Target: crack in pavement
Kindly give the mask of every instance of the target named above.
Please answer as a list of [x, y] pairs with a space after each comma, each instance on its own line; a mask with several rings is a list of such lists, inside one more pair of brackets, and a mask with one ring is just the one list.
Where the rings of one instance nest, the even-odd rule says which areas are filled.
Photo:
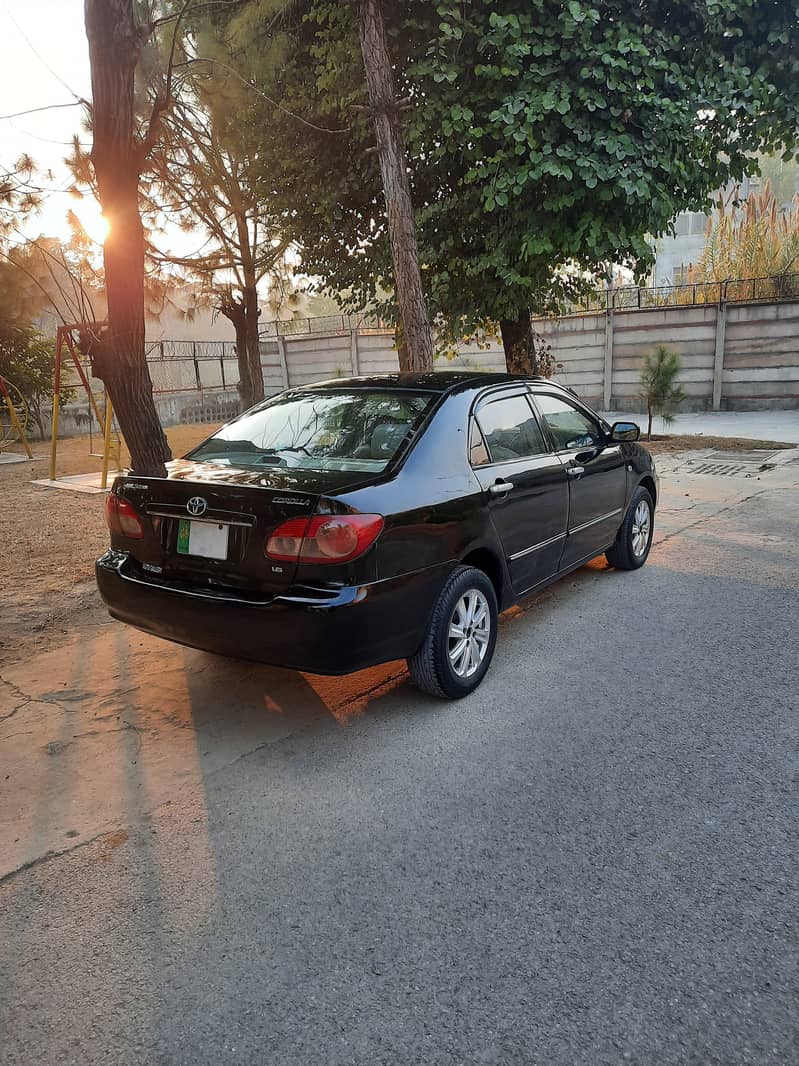
[[10, 719], [26, 706], [31, 703], [36, 702], [34, 698], [29, 696], [11, 682], [0, 676], [0, 682], [10, 690], [14, 698], [19, 701], [8, 714], [0, 715], [0, 722], [4, 722]]
[[0, 887], [5, 885], [21, 874], [31, 869], [89, 846], [104, 838], [108, 837], [119, 830], [104, 828], [101, 832], [86, 840], [78, 842], [59, 850], [50, 850], [0, 875]]
[[697, 520], [667, 534], [661, 538], [656, 538], [653, 546], [657, 547], [670, 541], [676, 537], [706, 522], [711, 521], [762, 495], [766, 494], [770, 490], [762, 489], [757, 492], [753, 493], [748, 496], [736, 501], [712, 513], [703, 515]]

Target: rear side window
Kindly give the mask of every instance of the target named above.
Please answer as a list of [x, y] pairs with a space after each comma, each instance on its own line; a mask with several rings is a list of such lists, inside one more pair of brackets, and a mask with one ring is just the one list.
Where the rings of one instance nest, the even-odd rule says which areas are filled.
[[434, 394], [405, 391], [372, 390], [288, 393], [252, 410], [227, 425], [189, 454], [188, 458], [232, 466], [382, 472], [409, 436], [417, 431], [435, 398]]
[[517, 395], [488, 403], [479, 409], [477, 418], [493, 463], [543, 454], [547, 451], [546, 445], [531, 406], [523, 395]]
[[560, 450], [595, 447], [601, 444], [603, 440], [602, 434], [596, 422], [567, 402], [548, 394], [536, 394], [535, 402], [555, 441], [556, 448]]
[[489, 464], [490, 458], [480, 428], [476, 421], [472, 421], [472, 425], [470, 441], [470, 462], [472, 466], [479, 466]]

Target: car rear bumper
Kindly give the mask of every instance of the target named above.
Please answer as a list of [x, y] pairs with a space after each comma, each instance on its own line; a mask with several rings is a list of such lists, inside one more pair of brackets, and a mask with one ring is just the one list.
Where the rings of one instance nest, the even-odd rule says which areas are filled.
[[337, 675], [412, 655], [422, 641], [433, 606], [452, 565], [436, 566], [397, 578], [364, 585], [330, 590], [295, 587], [282, 595], [260, 601], [199, 589], [172, 586], [137, 569], [126, 552], [110, 550], [96, 562], [97, 585], [112, 617], [154, 635], [199, 649], [310, 672]]

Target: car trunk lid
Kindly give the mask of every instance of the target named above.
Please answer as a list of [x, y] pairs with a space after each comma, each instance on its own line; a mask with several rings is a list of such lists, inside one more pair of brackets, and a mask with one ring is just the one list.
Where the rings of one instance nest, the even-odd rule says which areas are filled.
[[115, 490], [132, 504], [144, 519], [145, 535], [141, 540], [126, 540], [125, 547], [144, 571], [198, 586], [244, 590], [258, 594], [277, 594], [290, 585], [296, 571], [296, 563], [267, 559], [264, 548], [270, 535], [285, 521], [314, 514], [323, 489], [333, 490], [347, 487], [354, 477], [346, 474], [337, 478], [302, 470], [302, 476], [279, 469], [249, 470], [218, 464], [181, 460], [168, 465], [168, 478], [120, 477]]

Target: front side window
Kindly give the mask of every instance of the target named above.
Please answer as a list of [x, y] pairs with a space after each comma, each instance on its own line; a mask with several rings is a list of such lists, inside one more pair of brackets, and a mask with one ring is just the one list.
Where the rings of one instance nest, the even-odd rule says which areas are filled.
[[186, 458], [235, 466], [380, 472], [385, 468], [408, 437], [418, 429], [435, 397], [433, 393], [379, 390], [325, 391], [288, 394], [272, 400], [228, 424], [189, 454]]
[[596, 422], [567, 402], [549, 394], [536, 394], [535, 402], [554, 439], [557, 450], [599, 447], [603, 442], [602, 432]]
[[547, 448], [533, 411], [524, 395], [519, 395], [489, 402], [479, 409], [477, 417], [492, 462], [498, 462], [533, 456], [545, 453]]

